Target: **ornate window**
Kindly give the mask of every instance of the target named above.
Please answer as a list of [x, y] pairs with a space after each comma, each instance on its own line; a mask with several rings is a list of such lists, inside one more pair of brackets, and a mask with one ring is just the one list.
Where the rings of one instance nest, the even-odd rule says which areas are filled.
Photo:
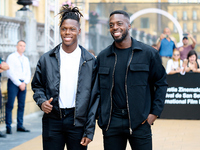
[[193, 23], [193, 32], [197, 32], [197, 24], [195, 23]]
[[173, 17], [177, 19], [177, 12], [175, 10], [173, 13]]
[[183, 31], [186, 32], [187, 32], [187, 24], [185, 23], [183, 23]]
[[141, 28], [149, 28], [149, 18], [141, 18]]
[[185, 11], [183, 11], [183, 20], [187, 20], [187, 12]]
[[193, 10], [193, 15], [192, 13], [193, 17], [193, 20], [197, 20], [197, 14], [196, 10]]

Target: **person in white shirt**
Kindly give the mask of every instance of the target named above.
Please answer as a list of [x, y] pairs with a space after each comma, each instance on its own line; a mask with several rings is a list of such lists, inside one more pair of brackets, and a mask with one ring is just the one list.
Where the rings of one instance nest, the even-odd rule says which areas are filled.
[[166, 68], [166, 73], [168, 74], [172, 74], [179, 73], [183, 75], [185, 74], [185, 68], [183, 66], [183, 62], [180, 58], [180, 53], [176, 48], [173, 52], [172, 59], [168, 60]]
[[69, 7], [65, 5], [61, 8], [60, 15], [60, 34], [62, 41], [61, 43], [51, 50], [42, 55], [39, 60], [31, 83], [32, 89], [34, 93], [33, 98], [44, 113], [42, 120], [42, 128], [43, 150], [64, 150], [66, 146], [68, 150], [86, 150], [88, 144], [92, 141], [94, 134], [96, 111], [97, 111], [98, 103], [94, 97], [98, 96], [97, 91], [93, 88], [97, 70], [97, 62], [96, 58], [78, 43], [78, 37], [81, 33], [80, 22], [80, 18], [83, 16], [77, 7]]
[[26, 86], [30, 81], [31, 77], [31, 73], [29, 60], [28, 57], [24, 56], [24, 53], [26, 45], [25, 41], [21, 40], [17, 43], [16, 49], [17, 47], [17, 51], [9, 55], [6, 61], [10, 68], [7, 72], [8, 81], [7, 85], [8, 99], [6, 106], [6, 133], [8, 134], [12, 134], [11, 126], [12, 122], [12, 111], [16, 95], [18, 100], [17, 119], [17, 131], [20, 132], [31, 132], [23, 127], [23, 122], [24, 108], [25, 104], [26, 90]]

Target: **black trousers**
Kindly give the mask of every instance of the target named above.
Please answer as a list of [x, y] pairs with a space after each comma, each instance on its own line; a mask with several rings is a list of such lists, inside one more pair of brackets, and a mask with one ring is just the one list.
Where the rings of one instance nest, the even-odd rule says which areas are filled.
[[152, 150], [152, 141], [151, 128], [147, 121], [145, 124], [142, 124], [133, 131], [131, 135], [130, 136], [129, 126], [129, 122], [127, 110], [124, 110], [114, 109], [112, 115], [111, 122], [108, 130], [106, 131], [103, 130], [104, 148], [104, 150], [124, 150], [126, 149], [127, 141], [128, 140], [132, 149], [133, 150]]
[[86, 150], [87, 148], [86, 146], [82, 146], [80, 143], [83, 135], [84, 129], [83, 127], [76, 127], [73, 125], [74, 121], [74, 109], [64, 109], [66, 110], [62, 110], [62, 113], [64, 118], [61, 120], [52, 119], [52, 118], [43, 117], [42, 121], [43, 123], [43, 134], [42, 132], [43, 140], [43, 150], [64, 150], [65, 145], [66, 145], [68, 150]]

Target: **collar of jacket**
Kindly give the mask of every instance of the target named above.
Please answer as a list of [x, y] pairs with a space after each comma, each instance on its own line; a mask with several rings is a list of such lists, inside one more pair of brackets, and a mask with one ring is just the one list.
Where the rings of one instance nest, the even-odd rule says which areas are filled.
[[[132, 43], [132, 47], [131, 45], [132, 50], [142, 50], [142, 47], [140, 46], [140, 42], [139, 42], [131, 37]], [[114, 42], [113, 42], [110, 48], [110, 51], [107, 56], [113, 55], [114, 53], [114, 49], [115, 47]]]
[[[83, 60], [84, 61], [88, 61], [94, 58], [93, 57], [93, 56], [86, 52], [87, 50], [80, 45], [79, 46], [81, 50], [81, 57]], [[60, 47], [61, 43], [57, 45], [49, 54], [50, 56], [54, 56], [59, 54]]]

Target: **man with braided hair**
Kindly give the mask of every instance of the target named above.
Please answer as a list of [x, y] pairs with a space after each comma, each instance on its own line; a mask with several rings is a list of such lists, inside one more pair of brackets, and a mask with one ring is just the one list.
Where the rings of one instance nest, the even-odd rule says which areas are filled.
[[32, 89], [34, 92], [33, 98], [44, 113], [42, 121], [43, 123], [43, 130], [42, 134], [43, 138], [43, 150], [63, 150], [66, 144], [68, 150], [86, 150], [93, 137], [95, 125], [95, 115], [97, 107], [97, 103], [91, 100], [95, 92], [93, 89], [93, 85], [96, 74], [96, 58], [81, 46], [78, 43], [78, 36], [81, 32], [80, 25], [80, 19], [83, 15], [79, 11], [77, 7], [72, 8], [72, 7], [63, 6], [60, 12], [60, 33], [62, 42], [53, 49], [42, 55], [38, 62], [32, 82]]

